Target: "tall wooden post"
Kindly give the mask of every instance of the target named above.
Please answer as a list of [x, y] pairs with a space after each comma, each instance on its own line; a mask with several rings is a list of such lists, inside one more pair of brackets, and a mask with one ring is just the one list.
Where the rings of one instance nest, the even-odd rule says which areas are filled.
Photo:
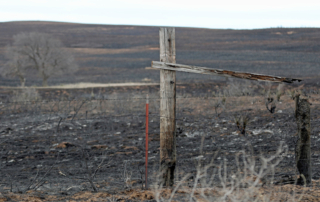
[[[176, 123], [176, 75], [175, 71], [161, 69], [160, 72], [160, 138], [160, 171], [162, 174], [162, 182], [164, 186], [168, 187], [173, 186], [174, 182], [174, 173], [176, 165], [176, 136], [175, 138]], [[160, 28], [159, 34], [160, 38], [160, 61], [167, 63], [176, 63], [175, 54], [175, 28]]]
[[299, 172], [300, 173], [300, 178], [299, 183], [304, 183], [303, 177], [302, 179], [301, 176], [303, 174], [307, 185], [311, 184], [312, 173], [311, 168], [311, 135], [310, 112], [310, 104], [307, 99], [299, 99], [299, 95], [295, 97], [296, 105], [296, 109], [295, 113], [298, 129], [298, 135], [299, 139], [296, 145], [296, 165]]

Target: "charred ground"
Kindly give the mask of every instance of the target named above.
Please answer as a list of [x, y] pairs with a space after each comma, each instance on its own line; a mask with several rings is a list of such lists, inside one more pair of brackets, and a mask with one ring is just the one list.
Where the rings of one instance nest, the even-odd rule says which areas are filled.
[[[17, 90], [2, 89], [3, 100], [1, 106], [1, 134], [0, 138], [1, 148], [0, 154], [1, 160], [1, 191], [7, 199], [14, 197], [22, 197], [16, 193], [26, 193], [29, 198], [47, 201], [54, 200], [85, 200], [96, 197], [103, 200], [114, 195], [117, 199], [141, 201], [155, 198], [151, 192], [140, 191], [144, 183], [145, 114], [145, 95], [150, 94], [150, 106], [149, 181], [151, 185], [156, 182], [155, 174], [158, 170], [159, 156], [159, 86], [135, 86], [137, 87], [82, 89], [42, 89], [38, 90], [40, 97], [51, 98], [26, 102], [10, 100]], [[226, 157], [228, 174], [237, 169], [234, 158], [243, 148], [249, 152], [251, 147], [254, 156], [274, 154], [281, 142], [288, 146], [288, 154], [276, 169], [274, 181], [289, 183], [295, 176], [294, 148], [297, 139], [294, 115], [294, 102], [288, 93], [293, 89], [308, 97], [312, 104], [312, 162], [314, 183], [320, 178], [319, 167], [319, 145], [320, 103], [319, 90], [312, 86], [283, 86], [283, 94], [273, 115], [265, 107], [265, 92], [270, 91], [270, 96], [275, 96], [278, 86], [261, 85], [256, 82], [229, 81], [217, 83], [177, 85], [177, 153], [178, 165], [176, 175], [176, 182], [187, 173], [195, 174], [197, 159], [202, 156], [204, 165], [217, 153], [215, 160], [217, 164], [222, 163]], [[248, 116], [250, 121], [247, 127], [245, 136], [241, 135], [235, 123], [235, 117]], [[99, 196], [93, 193], [93, 188], [87, 177], [89, 171], [94, 173], [97, 169], [96, 177], [92, 180], [98, 191]], [[226, 99], [225, 105], [215, 109], [222, 97]], [[190, 177], [190, 186], [194, 183]], [[268, 176], [263, 180], [271, 180]]]

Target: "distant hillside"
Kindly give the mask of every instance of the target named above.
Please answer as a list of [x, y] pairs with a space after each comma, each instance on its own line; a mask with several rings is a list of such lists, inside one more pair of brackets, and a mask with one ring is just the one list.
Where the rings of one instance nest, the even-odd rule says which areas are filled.
[[[177, 63], [196, 65], [217, 68], [285, 76], [294, 76], [314, 78], [320, 77], [320, 28], [279, 28], [252, 30], [229, 30], [186, 28], [176, 28]], [[5, 60], [4, 55], [5, 46], [12, 43], [12, 36], [21, 32], [43, 32], [51, 34], [61, 40], [75, 55], [80, 68], [76, 75], [67, 75], [49, 79], [49, 84], [53, 84], [77, 82], [100, 82], [104, 83], [125, 82], [140, 82], [145, 79], [155, 82], [159, 81], [159, 72], [155, 70], [146, 70], [152, 60], [159, 60], [158, 27], [130, 26], [100, 25], [48, 22], [34, 21], [36, 22], [14, 22], [0, 23], [0, 66]], [[213, 80], [211, 76], [179, 73], [177, 76], [179, 81]], [[18, 85], [18, 80], [1, 78], [0, 85]], [[40, 79], [30, 76], [27, 80], [27, 85], [40, 85]]]

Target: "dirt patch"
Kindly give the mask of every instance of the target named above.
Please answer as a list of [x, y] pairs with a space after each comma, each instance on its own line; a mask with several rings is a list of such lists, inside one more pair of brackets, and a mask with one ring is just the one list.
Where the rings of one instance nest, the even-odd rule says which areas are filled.
[[[144, 86], [157, 85], [161, 85], [157, 83], [109, 83], [105, 84], [101, 83], [79, 83], [77, 84], [63, 84], [56, 86], [39, 87], [39, 86], [32, 87], [32, 88], [39, 89], [76, 89], [93, 88], [97, 88], [102, 87], [100, 88], [111, 87], [117, 87], [136, 86]], [[24, 88], [18, 87], [9, 87], [3, 86], [0, 88], [7, 89], [22, 89]]]
[[141, 46], [142, 47], [129, 48], [117, 49], [113, 49], [91, 48], [75, 48], [69, 49], [77, 53], [86, 54], [96, 55], [99, 54], [115, 54], [132, 53], [144, 51], [151, 50], [159, 50], [159, 47]]

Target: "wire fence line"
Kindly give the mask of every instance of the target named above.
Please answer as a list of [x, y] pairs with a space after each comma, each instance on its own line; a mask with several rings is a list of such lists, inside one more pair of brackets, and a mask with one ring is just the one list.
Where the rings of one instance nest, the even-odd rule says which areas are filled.
[[[124, 187], [142, 186], [144, 181], [143, 175], [144, 169], [145, 107], [146, 97], [122, 99], [106, 99], [31, 101], [3, 101], [0, 105], [0, 127], [1, 161], [0, 165], [2, 181], [0, 185], [1, 190], [13, 189], [13, 191], [29, 189], [62, 189], [67, 190], [76, 184], [80, 190], [92, 189], [91, 180], [102, 189], [111, 189], [120, 185]], [[277, 168], [275, 175], [278, 181], [285, 176], [294, 176], [296, 172], [295, 167], [295, 144], [297, 140], [294, 113], [294, 102], [289, 99], [276, 103], [278, 109], [274, 114], [267, 111], [263, 98], [252, 96], [247, 96], [236, 98], [227, 98], [223, 101], [221, 97], [188, 97], [178, 96], [176, 112], [177, 162], [176, 181], [180, 180], [185, 173], [193, 173], [197, 171], [195, 163], [200, 157], [204, 164], [209, 162], [214, 154], [219, 150], [219, 154], [215, 160], [217, 164], [227, 161], [228, 172], [232, 172], [236, 167], [234, 158], [241, 150], [251, 148], [251, 155], [258, 157], [260, 154], [271, 155], [277, 150], [280, 141], [288, 146], [288, 152]], [[159, 163], [160, 119], [169, 117], [160, 116], [159, 111], [161, 99], [156, 96], [149, 98], [149, 128], [150, 144], [149, 148], [150, 177], [159, 170]], [[311, 121], [313, 126], [311, 146], [312, 150], [312, 167], [314, 179], [319, 179], [320, 151], [318, 144], [320, 140], [320, 132], [318, 128], [320, 121], [318, 114], [320, 104], [313, 103]], [[248, 117], [249, 121], [243, 135], [235, 122], [240, 117]], [[96, 174], [93, 179], [84, 177], [90, 170]], [[33, 179], [39, 183], [29, 186]]]

